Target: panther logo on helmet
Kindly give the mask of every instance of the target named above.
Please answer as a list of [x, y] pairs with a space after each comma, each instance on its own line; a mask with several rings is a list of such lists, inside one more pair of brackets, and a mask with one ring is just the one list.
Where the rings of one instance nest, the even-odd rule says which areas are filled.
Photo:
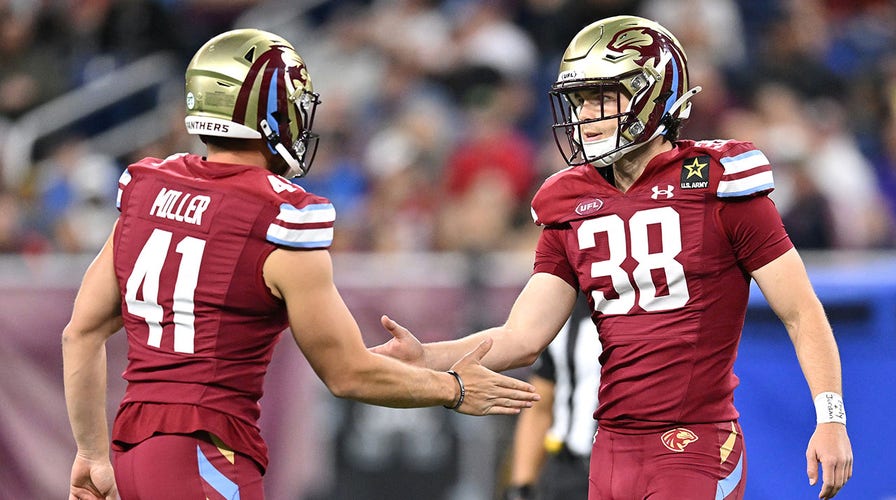
[[[613, 51], [624, 54], [631, 50], [637, 53], [640, 57], [636, 59], [637, 63], [644, 65], [650, 56], [658, 52], [657, 43], [648, 30], [642, 27], [625, 29], [614, 35], [613, 39], [607, 44], [608, 51]], [[619, 56], [609, 56], [607, 57], [619, 58]]]

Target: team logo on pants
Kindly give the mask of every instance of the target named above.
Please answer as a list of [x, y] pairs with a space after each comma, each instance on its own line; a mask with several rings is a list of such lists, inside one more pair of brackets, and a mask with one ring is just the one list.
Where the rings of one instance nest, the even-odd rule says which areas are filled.
[[664, 433], [661, 437], [661, 441], [665, 447], [674, 452], [683, 452], [686, 446], [694, 441], [698, 440], [698, 436], [688, 429], [684, 428], [675, 428]]

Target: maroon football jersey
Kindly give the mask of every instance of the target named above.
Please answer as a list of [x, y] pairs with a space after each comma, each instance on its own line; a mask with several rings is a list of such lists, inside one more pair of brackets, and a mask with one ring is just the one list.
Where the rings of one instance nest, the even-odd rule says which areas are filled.
[[202, 429], [216, 435], [231, 447], [254, 458], [264, 469], [268, 455], [257, 425], [263, 379], [278, 337], [289, 324], [284, 303], [273, 296], [265, 285], [261, 270], [267, 256], [278, 246], [305, 249], [328, 248], [333, 238], [334, 209], [328, 200], [311, 194], [262, 168], [209, 162], [196, 155], [176, 155], [163, 160], [148, 158], [130, 166], [121, 177], [118, 203], [121, 214], [114, 235], [114, 265], [122, 295], [122, 312], [129, 345], [127, 367], [123, 375], [128, 385], [113, 430], [113, 445], [120, 449], [143, 440], [156, 433], [188, 433]]
[[675, 423], [708, 423], [737, 419], [732, 395], [738, 381], [732, 370], [745, 317], [750, 281], [748, 273], [774, 260], [792, 247], [775, 206], [766, 194], [773, 189], [771, 169], [765, 156], [750, 143], [730, 141], [679, 141], [673, 149], [654, 158], [631, 188], [624, 194], [607, 182], [594, 167], [587, 165], [566, 169], [548, 178], [533, 199], [532, 210], [536, 222], [545, 226], [536, 251], [534, 271], [554, 274], [586, 293], [603, 347], [599, 407], [595, 414], [601, 428], [654, 430]]

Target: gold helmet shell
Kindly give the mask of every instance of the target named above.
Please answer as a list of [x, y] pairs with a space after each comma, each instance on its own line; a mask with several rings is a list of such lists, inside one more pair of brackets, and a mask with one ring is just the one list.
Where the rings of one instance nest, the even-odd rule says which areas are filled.
[[[592, 163], [605, 166], [613, 163], [624, 154], [637, 148], [659, 135], [676, 136], [681, 121], [687, 118], [690, 110], [689, 100], [700, 88], [689, 89], [687, 59], [684, 50], [673, 34], [656, 22], [635, 16], [617, 16], [597, 21], [584, 28], [572, 39], [562, 58], [557, 78], [550, 91], [554, 120], [554, 135], [562, 154], [569, 165]], [[587, 122], [612, 119], [617, 120], [616, 133], [612, 140], [592, 150], [580, 140], [582, 120], [577, 116], [582, 101], [576, 97], [587, 91], [624, 93], [629, 100], [628, 108], [619, 113], [600, 117]]]
[[310, 166], [317, 144], [317, 136], [310, 132], [319, 95], [314, 93], [311, 79], [304, 61], [289, 42], [275, 34], [255, 29], [237, 29], [220, 34], [207, 42], [195, 53], [186, 70], [186, 112], [185, 125], [190, 134], [247, 139], [264, 139], [274, 156], [282, 156], [288, 167], [285, 177], [303, 176]]

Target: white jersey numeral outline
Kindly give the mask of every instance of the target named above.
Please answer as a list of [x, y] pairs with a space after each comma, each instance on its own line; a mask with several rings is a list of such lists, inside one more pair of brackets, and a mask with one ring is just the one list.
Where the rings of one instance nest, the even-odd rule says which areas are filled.
[[[172, 232], [156, 228], [142, 248], [127, 281], [125, 291], [125, 298], [129, 312], [144, 319], [149, 331], [147, 342], [150, 346], [160, 348], [163, 329], [161, 324], [165, 311], [158, 301], [159, 283], [162, 269], [166, 262], [172, 239]], [[194, 295], [206, 241], [188, 236], [179, 241], [175, 249], [181, 256], [173, 296], [174, 352], [194, 353], [195, 328], [194, 323]], [[137, 299], [137, 293], [142, 287], [142, 299]]]
[[[608, 258], [591, 264], [591, 277], [609, 277], [618, 298], [607, 298], [602, 290], [591, 291], [596, 310], [606, 314], [626, 314], [631, 312], [636, 302], [643, 310], [652, 312], [675, 309], [684, 306], [690, 298], [683, 266], [676, 258], [682, 251], [680, 216], [674, 208], [667, 206], [637, 212], [626, 222], [617, 214], [586, 220], [577, 230], [579, 249], [586, 250], [597, 246], [597, 234], [605, 233], [608, 249]], [[648, 228], [652, 225], [659, 227], [662, 251], [650, 252]], [[659, 297], [652, 274], [653, 270], [663, 270], [669, 293]], [[630, 275], [622, 268], [622, 264], [630, 255], [638, 264]], [[631, 251], [627, 251], [627, 239], [630, 240]]]

